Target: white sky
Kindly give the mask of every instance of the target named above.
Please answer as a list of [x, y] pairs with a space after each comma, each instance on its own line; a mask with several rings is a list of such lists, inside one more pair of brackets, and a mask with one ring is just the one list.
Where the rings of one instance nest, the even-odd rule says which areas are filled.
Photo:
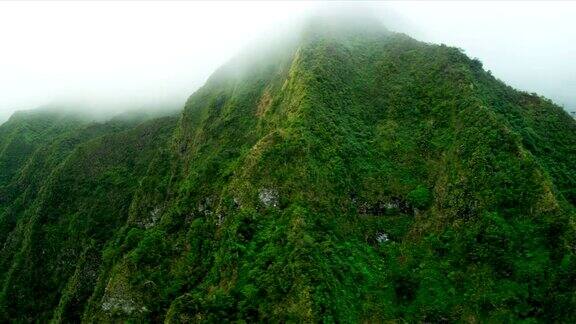
[[[58, 100], [81, 100], [120, 105], [137, 102], [161, 102], [168, 99], [184, 100], [205, 81], [211, 72], [256, 38], [274, 35], [279, 28], [318, 8], [341, 5], [333, 2], [169, 2], [135, 1], [119, 2], [26, 1], [22, 2], [0, 2], [0, 121], [8, 117], [14, 110], [32, 108]], [[381, 14], [390, 29], [403, 31], [420, 40], [462, 47], [468, 55], [479, 58], [494, 75], [518, 89], [538, 92], [571, 109], [576, 110], [576, 2], [428, 2], [375, 2], [346, 4], [372, 7]]]

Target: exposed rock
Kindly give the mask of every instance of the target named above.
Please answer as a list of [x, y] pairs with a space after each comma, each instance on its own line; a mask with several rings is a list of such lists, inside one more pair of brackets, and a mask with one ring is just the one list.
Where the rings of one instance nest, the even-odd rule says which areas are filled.
[[233, 199], [234, 207], [238, 209], [239, 208], [241, 208], [241, 204], [239, 199], [235, 197]]
[[119, 271], [109, 280], [104, 292], [104, 294], [101, 300], [101, 309], [110, 316], [116, 314], [121, 313], [127, 315], [131, 315], [137, 313], [144, 313], [149, 311], [131, 290], [126, 276], [128, 272], [125, 267], [123, 270]]
[[278, 199], [279, 201], [278, 193], [275, 189], [271, 189], [265, 188], [260, 190], [259, 194], [259, 198], [261, 202], [264, 206], [268, 208], [271, 207], [277, 207], [278, 205]]
[[121, 312], [129, 315], [136, 311], [138, 308], [136, 304], [133, 300], [129, 299], [124, 299], [113, 297], [107, 297], [102, 303], [102, 309], [106, 312], [111, 312], [109, 313], [117, 312]]
[[160, 219], [162, 208], [158, 206], [157, 205], [150, 213], [150, 220], [149, 222], [145, 224], [145, 228], [147, 229], [152, 227], [156, 225], [157, 221]]
[[224, 216], [220, 213], [218, 213], [216, 214], [217, 218], [217, 226], [220, 226], [224, 221]]
[[212, 200], [210, 197], [206, 197], [203, 201], [199, 203], [197, 209], [198, 211], [206, 216], [208, 216], [212, 215]]
[[377, 234], [376, 232], [376, 241], [379, 243], [384, 243], [390, 240], [387, 234], [382, 232], [378, 232]]
[[158, 221], [161, 217], [163, 208], [159, 206], [157, 206], [149, 213], [149, 217], [141, 220], [137, 221], [137, 224], [147, 229], [154, 227], [157, 223]]
[[398, 209], [399, 207], [399, 203], [396, 201], [392, 201], [394, 202], [388, 202], [384, 203], [384, 207], [387, 209]]
[[[383, 201], [379, 201], [375, 203], [371, 204], [367, 202], [362, 202], [358, 203], [358, 213], [364, 215], [373, 215], [378, 216], [392, 214], [400, 213], [409, 214], [413, 214], [414, 212], [413, 208], [406, 202], [400, 198], [393, 198]], [[353, 202], [356, 202], [355, 197]]]

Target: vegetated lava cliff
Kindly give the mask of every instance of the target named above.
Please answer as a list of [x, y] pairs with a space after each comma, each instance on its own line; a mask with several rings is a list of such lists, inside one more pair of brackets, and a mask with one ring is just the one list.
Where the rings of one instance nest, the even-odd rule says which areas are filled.
[[191, 95], [179, 117], [93, 123], [51, 112], [17, 114], [0, 127], [0, 317], [1, 321], [108, 322], [112, 321], [159, 322], [269, 321], [274, 322], [369, 322], [516, 321], [569, 322], [576, 318], [575, 226], [576, 184], [576, 121], [548, 99], [514, 90], [485, 71], [479, 61], [469, 58], [456, 48], [419, 42], [405, 35], [389, 32], [372, 20], [315, 19], [285, 41], [250, 49], [215, 72], [202, 88]]

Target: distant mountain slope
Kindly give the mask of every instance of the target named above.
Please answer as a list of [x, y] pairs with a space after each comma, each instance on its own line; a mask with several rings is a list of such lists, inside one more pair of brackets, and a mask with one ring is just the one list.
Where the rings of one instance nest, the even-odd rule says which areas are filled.
[[[74, 278], [88, 260], [99, 259], [102, 246], [125, 221], [131, 195], [138, 183], [137, 175], [145, 172], [155, 152], [163, 146], [162, 141], [172, 130], [175, 120], [171, 118], [163, 118], [137, 126], [123, 123], [96, 124], [71, 133], [67, 136], [38, 152], [26, 167], [21, 177], [22, 184], [17, 184], [26, 190], [3, 215], [3, 226], [12, 218], [15, 227], [5, 241], [1, 256], [2, 260], [4, 288], [2, 292], [4, 311], [9, 316], [15, 310], [19, 310], [18, 314], [39, 314], [41, 318], [50, 319], [41, 314], [52, 314], [62, 292], [68, 292], [80, 300], [69, 301], [61, 306], [72, 314], [79, 311], [77, 303], [88, 298], [97, 277]], [[42, 298], [33, 304], [28, 303], [38, 297]], [[75, 286], [68, 280], [79, 280]], [[42, 176], [41, 184], [34, 181]], [[96, 275], [97, 268], [89, 270]]]
[[[207, 322], [222, 321], [321, 322], [444, 321], [489, 322], [536, 321], [569, 322], [576, 318], [575, 287], [576, 123], [565, 111], [544, 98], [516, 91], [492, 77], [480, 64], [452, 47], [427, 44], [384, 30], [375, 22], [330, 18], [311, 21], [298, 35], [269, 48], [265, 46], [245, 53], [221, 68], [189, 99], [178, 121], [170, 118], [152, 120], [122, 130], [111, 127], [97, 136], [82, 135], [88, 128], [69, 136], [83, 138], [60, 159], [47, 158], [62, 152], [62, 142], [55, 140], [19, 171], [23, 180], [47, 173], [45, 185], [22, 180], [11, 188], [15, 199], [7, 199], [0, 217], [3, 238], [0, 305], [6, 321], [98, 322]], [[37, 188], [27, 204], [17, 203], [28, 188]]]
[[76, 128], [82, 125], [82, 121], [77, 117], [41, 111], [35, 112], [20, 112], [15, 114], [4, 124], [0, 128], [0, 165], [2, 172], [0, 175], [0, 185], [6, 185], [24, 164], [27, 158], [39, 147], [63, 133]]

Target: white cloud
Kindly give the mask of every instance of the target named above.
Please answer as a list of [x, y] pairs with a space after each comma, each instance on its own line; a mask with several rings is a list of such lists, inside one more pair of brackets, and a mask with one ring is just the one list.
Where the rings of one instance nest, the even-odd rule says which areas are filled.
[[[280, 25], [284, 25], [321, 4], [306, 2], [154, 2], [147, 1], [59, 2], [39, 1], [35, 2], [0, 2], [0, 120], [18, 109], [31, 108], [60, 99], [91, 99], [110, 102], [159, 101], [169, 98], [183, 100], [203, 83], [210, 73], [253, 39], [262, 34], [273, 35]], [[367, 3], [382, 13], [383, 17], [395, 17], [389, 21], [390, 28], [405, 31], [422, 40], [461, 47], [471, 56], [480, 58], [496, 76], [516, 87], [543, 94], [567, 106], [576, 105], [576, 10], [575, 2], [512, 2], [508, 3], [492, 2], [461, 3], [401, 2], [372, 3]], [[330, 7], [338, 4], [328, 2], [320, 5]], [[389, 14], [390, 7], [396, 14]]]

